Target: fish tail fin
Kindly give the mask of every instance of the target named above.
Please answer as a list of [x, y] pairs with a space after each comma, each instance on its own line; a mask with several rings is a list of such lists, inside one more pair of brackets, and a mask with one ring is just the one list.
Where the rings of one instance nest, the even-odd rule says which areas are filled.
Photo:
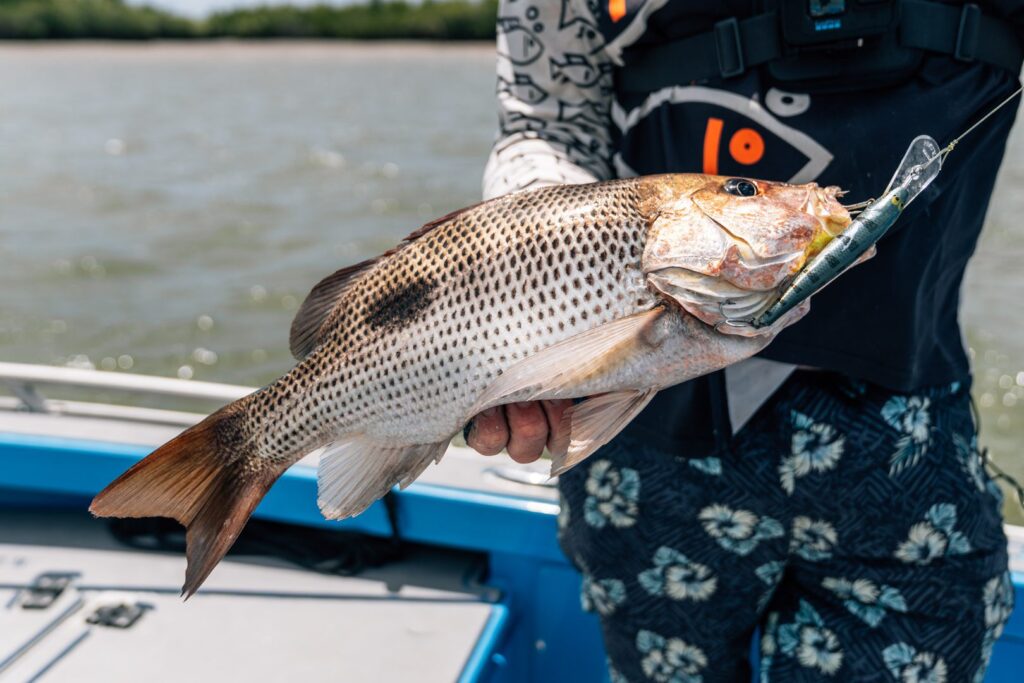
[[244, 435], [246, 430], [246, 397], [223, 408], [168, 442], [126, 471], [97, 495], [90, 506], [90, 511], [97, 517], [171, 517], [186, 527], [187, 561], [186, 578], [182, 591], [186, 598], [194, 594], [234, 543], [256, 506], [285, 468], [256, 456]]

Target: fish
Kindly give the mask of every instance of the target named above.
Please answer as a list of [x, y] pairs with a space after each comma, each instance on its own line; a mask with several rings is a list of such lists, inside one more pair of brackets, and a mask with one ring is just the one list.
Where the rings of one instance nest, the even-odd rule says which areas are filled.
[[532, 63], [538, 59], [544, 51], [544, 46], [537, 36], [522, 24], [518, 17], [497, 17], [498, 41], [498, 55], [507, 58], [514, 66], [524, 66]]
[[602, 120], [607, 120], [609, 113], [609, 106], [599, 101], [591, 101], [585, 99], [579, 102], [558, 101], [558, 109], [557, 120], [561, 122], [569, 122], [593, 129], [600, 128]]
[[531, 75], [526, 73], [513, 73], [513, 80], [509, 81], [499, 73], [497, 81], [497, 93], [517, 98], [531, 105], [537, 105], [549, 98], [549, 93], [534, 81]]
[[547, 127], [548, 121], [544, 118], [533, 116], [521, 112], [514, 111], [503, 113], [499, 118], [499, 126], [501, 131], [506, 134], [517, 132], [533, 132], [545, 129]]
[[600, 63], [595, 67], [584, 54], [568, 53], [561, 62], [552, 57], [549, 61], [550, 76], [554, 81], [569, 82], [581, 88], [586, 88], [597, 84], [600, 79], [611, 72], [613, 68], [610, 64]]
[[279, 379], [210, 415], [135, 464], [96, 496], [89, 509], [98, 517], [170, 517], [186, 526], [187, 562], [183, 595], [191, 596], [221, 560], [270, 486], [289, 466], [319, 447], [318, 504], [326, 519], [341, 519], [358, 514], [396, 485], [405, 487], [442, 457], [452, 437], [479, 411], [513, 402], [566, 398], [580, 399], [561, 418], [570, 443], [551, 455], [553, 475], [570, 469], [613, 438], [661, 389], [725, 367], [759, 352], [783, 328], [807, 312], [806, 303], [764, 330], [731, 323], [730, 306], [755, 311], [768, 306], [801, 266], [850, 223], [850, 215], [837, 200], [838, 188], [692, 174], [669, 174], [518, 192], [474, 205], [429, 222], [384, 255], [334, 272], [312, 288], [293, 321], [289, 342], [298, 364]]

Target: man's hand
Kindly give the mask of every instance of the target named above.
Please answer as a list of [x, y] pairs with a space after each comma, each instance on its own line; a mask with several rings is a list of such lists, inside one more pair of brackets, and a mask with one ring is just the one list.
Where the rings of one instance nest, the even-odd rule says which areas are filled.
[[513, 460], [520, 463], [529, 463], [538, 459], [546, 446], [552, 454], [565, 454], [569, 445], [569, 432], [561, 423], [563, 412], [574, 403], [571, 399], [517, 403], [491, 408], [480, 413], [471, 421], [466, 441], [468, 445], [484, 455], [495, 455], [505, 448]]

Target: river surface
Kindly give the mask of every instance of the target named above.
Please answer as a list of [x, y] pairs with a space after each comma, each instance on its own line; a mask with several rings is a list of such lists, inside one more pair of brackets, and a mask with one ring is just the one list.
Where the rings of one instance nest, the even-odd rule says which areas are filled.
[[[276, 377], [292, 365], [286, 341], [291, 318], [308, 289], [328, 272], [384, 251], [425, 221], [479, 199], [481, 170], [495, 131], [493, 53], [488, 46], [215, 43], [178, 45], [0, 45], [0, 346], [1, 360], [85, 367], [257, 385]], [[962, 311], [976, 373], [975, 394], [983, 418], [982, 439], [1002, 466], [1024, 478], [1024, 225], [1024, 129], [1014, 134], [979, 249], [969, 272]], [[1006, 506], [1011, 519], [1024, 520], [1017, 507]]]

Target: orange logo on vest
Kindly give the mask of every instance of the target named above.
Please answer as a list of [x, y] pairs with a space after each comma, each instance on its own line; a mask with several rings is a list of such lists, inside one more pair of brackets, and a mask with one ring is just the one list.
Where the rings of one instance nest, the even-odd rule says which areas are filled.
[[[728, 148], [730, 156], [738, 163], [744, 165], [753, 165], [763, 158], [765, 145], [763, 137], [756, 131], [750, 128], [742, 128], [734, 133], [729, 140]], [[715, 117], [709, 117], [706, 126], [703, 149], [703, 172], [712, 175], [718, 175], [718, 157], [723, 127], [723, 120]]]
[[610, 17], [613, 23], [618, 21], [625, 16], [627, 12], [626, 5], [626, 0], [609, 0], [608, 5], [608, 9]]

